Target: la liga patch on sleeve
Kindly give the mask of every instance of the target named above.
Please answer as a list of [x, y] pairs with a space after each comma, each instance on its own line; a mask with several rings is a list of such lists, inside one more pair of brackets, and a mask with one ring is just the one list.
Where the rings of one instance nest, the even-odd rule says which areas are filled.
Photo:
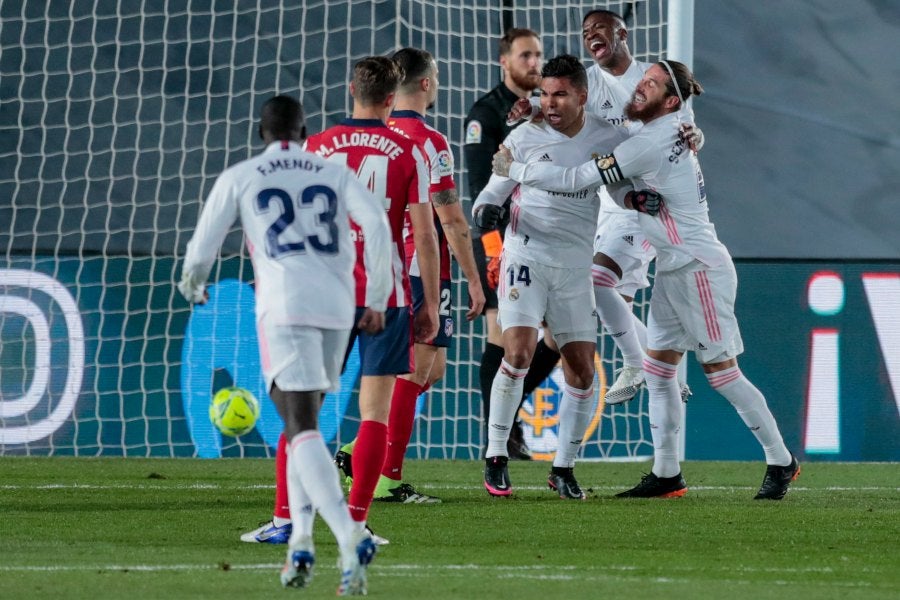
[[480, 122], [476, 120], [471, 120], [467, 126], [466, 131], [465, 144], [477, 144], [482, 142], [482, 126]]

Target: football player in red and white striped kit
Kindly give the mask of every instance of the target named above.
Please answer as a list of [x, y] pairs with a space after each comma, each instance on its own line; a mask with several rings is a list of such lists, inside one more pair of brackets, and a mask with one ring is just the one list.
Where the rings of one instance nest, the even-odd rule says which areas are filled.
[[[413, 371], [412, 345], [414, 341], [428, 341], [436, 336], [439, 298], [438, 248], [428, 191], [429, 177], [426, 157], [418, 144], [387, 127], [386, 120], [393, 107], [397, 89], [403, 77], [402, 69], [389, 57], [367, 57], [356, 64], [349, 90], [354, 100], [352, 117], [308, 139], [306, 148], [331, 162], [346, 165], [378, 197], [387, 213], [393, 239], [391, 257], [394, 280], [385, 315], [385, 330], [373, 336], [354, 328], [348, 347], [348, 352], [358, 336], [361, 362], [359, 404], [361, 419], [352, 466], [354, 477], [348, 500], [351, 515], [361, 528], [365, 527], [369, 509], [386, 455], [389, 411], [396, 376]], [[276, 463], [276, 495], [275, 518], [258, 529], [243, 535], [242, 541], [280, 543], [289, 529], [311, 530], [314, 513], [303, 510], [299, 515], [286, 510], [282, 501], [283, 468]], [[413, 316], [410, 285], [406, 266], [403, 227], [407, 208], [414, 227], [424, 299], [422, 306]], [[365, 241], [358, 228], [354, 227], [357, 237], [356, 289], [357, 317], [361, 318], [369, 292], [364, 260]]]
[[[432, 341], [415, 343], [415, 371], [407, 375], [399, 375], [394, 390], [388, 427], [388, 443], [387, 456], [375, 494], [375, 500], [408, 503], [437, 503], [439, 499], [419, 492], [409, 484], [403, 483], [402, 472], [403, 461], [413, 428], [418, 396], [443, 377], [446, 369], [446, 350], [453, 336], [455, 324], [452, 316], [451, 265], [451, 250], [468, 282], [470, 301], [466, 317], [470, 321], [478, 317], [483, 310], [485, 298], [473, 252], [469, 225], [461, 207], [453, 176], [454, 166], [453, 156], [445, 136], [425, 122], [425, 112], [435, 104], [438, 88], [438, 68], [433, 56], [425, 50], [404, 47], [392, 56], [405, 72], [405, 78], [398, 91], [396, 105], [388, 120], [388, 126], [420, 144], [428, 158], [430, 177], [429, 192], [434, 211], [434, 223], [438, 234], [440, 263], [440, 300], [438, 333]], [[408, 211], [405, 232], [406, 258], [412, 287], [414, 307], [418, 307], [424, 299], [415, 226]]]

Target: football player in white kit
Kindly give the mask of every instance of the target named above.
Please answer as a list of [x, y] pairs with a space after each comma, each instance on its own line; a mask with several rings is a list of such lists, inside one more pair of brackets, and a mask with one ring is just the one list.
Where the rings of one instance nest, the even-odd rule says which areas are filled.
[[[374, 542], [364, 529], [359, 529], [351, 518], [335, 466], [317, 425], [317, 414], [325, 392], [338, 389], [341, 366], [355, 312], [354, 277], [356, 251], [350, 236], [349, 216], [363, 229], [366, 239], [365, 258], [372, 291], [371, 302], [358, 326], [374, 333], [382, 329], [385, 309], [392, 286], [390, 231], [382, 205], [346, 168], [301, 150], [306, 134], [300, 103], [287, 96], [275, 96], [263, 105], [259, 132], [267, 147], [260, 155], [231, 166], [218, 177], [204, 205], [194, 235], [188, 244], [178, 290], [192, 303], [206, 302], [205, 283], [224, 239], [235, 220], [239, 217], [255, 273], [257, 325], [264, 377], [283, 422], [288, 443], [288, 496], [292, 514], [299, 514], [311, 505], [332, 529], [340, 549], [342, 577], [338, 595], [366, 593], [366, 568], [376, 552]], [[294, 528], [281, 578], [283, 586], [305, 587], [313, 574], [314, 554], [312, 539]]]
[[[499, 322], [502, 329], [504, 357], [492, 386], [484, 485], [492, 496], [508, 496], [512, 491], [507, 469], [507, 439], [522, 392], [523, 385], [543, 321], [548, 325], [563, 356], [565, 387], [559, 413], [558, 448], [547, 483], [563, 498], [584, 499], [585, 495], [574, 477], [575, 458], [591, 416], [594, 400], [596, 322], [590, 276], [592, 235], [599, 210], [598, 181], [564, 193], [547, 192], [494, 174], [477, 198], [473, 210], [475, 226], [490, 230], [498, 221], [503, 203], [512, 193], [513, 202], [502, 255], [498, 290]], [[628, 137], [625, 131], [584, 112], [588, 86], [584, 67], [575, 56], [561, 55], [547, 62], [542, 71], [541, 100], [544, 122], [526, 124], [513, 131], [503, 142], [514, 157], [523, 162], [572, 166], [580, 163], [584, 155], [600, 148], [611, 149]]]
[[[649, 286], [648, 269], [656, 253], [642, 231], [635, 211], [620, 207], [601, 187], [601, 207], [594, 239], [594, 262], [592, 273], [597, 311], [601, 322], [622, 354], [623, 364], [605, 395], [605, 402], [612, 405], [626, 402], [634, 398], [644, 383], [642, 362], [646, 345], [646, 326], [633, 312], [632, 305], [636, 292]], [[589, 92], [586, 111], [619, 126], [627, 127], [633, 134], [642, 124], [626, 118], [624, 111], [633, 90], [651, 64], [632, 59], [627, 41], [628, 32], [624, 19], [613, 11], [598, 9], [587, 12], [582, 21], [583, 46], [595, 62], [587, 70]], [[692, 126], [693, 114], [687, 106], [682, 111], [684, 135], [690, 140], [692, 151], [702, 147], [702, 131]], [[690, 389], [683, 383], [681, 390], [683, 401], [690, 395]], [[512, 112], [517, 117], [524, 108], [524, 103]]]
[[[660, 193], [666, 199], [657, 217], [638, 215], [644, 232], [657, 251], [657, 272], [648, 321], [648, 351], [643, 366], [650, 396], [649, 407], [655, 461], [651, 472], [635, 487], [617, 495], [621, 497], [678, 497], [687, 492], [677, 456], [677, 437], [683, 409], [676, 377], [677, 367], [686, 351], [694, 351], [712, 387], [733, 405], [764, 450], [767, 466], [765, 477], [755, 499], [781, 500], [800, 471], [800, 464], [787, 448], [762, 393], [742, 374], [736, 360], [744, 348], [734, 310], [737, 281], [733, 261], [709, 220], [703, 177], [696, 157], [679, 137], [679, 111], [686, 99], [703, 91], [687, 67], [676, 61], [660, 61], [646, 71], [626, 108], [626, 116], [645, 123], [639, 132], [609, 153], [576, 168], [567, 169], [536, 162], [526, 165], [514, 162], [508, 169], [509, 177], [524, 184], [561, 192], [582, 188], [593, 183], [615, 184], [630, 179], [634, 187], [648, 187]], [[617, 194], [627, 207], [629, 195]]]

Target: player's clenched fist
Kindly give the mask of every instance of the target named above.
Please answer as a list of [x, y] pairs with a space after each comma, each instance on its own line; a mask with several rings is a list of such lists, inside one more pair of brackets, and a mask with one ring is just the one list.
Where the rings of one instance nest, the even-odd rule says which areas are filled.
[[648, 189], [638, 191], [630, 192], [626, 195], [630, 202], [632, 208], [640, 212], [653, 216], [657, 215], [663, 203], [663, 198], [658, 192]]
[[362, 316], [357, 324], [358, 328], [368, 334], [373, 335], [381, 332], [384, 328], [384, 313], [376, 311], [370, 308], [366, 307]]
[[476, 227], [482, 230], [488, 231], [496, 229], [503, 217], [505, 210], [503, 207], [490, 204], [484, 204], [476, 209], [473, 215], [473, 221]]

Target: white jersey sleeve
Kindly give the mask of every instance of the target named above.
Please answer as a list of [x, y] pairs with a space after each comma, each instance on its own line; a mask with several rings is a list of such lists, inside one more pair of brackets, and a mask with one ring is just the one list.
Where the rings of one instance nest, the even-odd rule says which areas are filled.
[[188, 244], [182, 270], [182, 278], [178, 286], [183, 295], [191, 302], [198, 302], [202, 301], [205, 284], [225, 237], [239, 215], [238, 195], [235, 188], [234, 170], [228, 169], [217, 178], [204, 206], [194, 234]]
[[492, 174], [487, 184], [481, 191], [473, 204], [472, 213], [474, 214], [477, 209], [486, 204], [492, 204], [498, 206], [502, 206], [518, 184], [511, 179], [494, 174]]
[[539, 162], [522, 163], [516, 161], [510, 165], [509, 179], [524, 185], [554, 192], [571, 192], [591, 186], [601, 185], [604, 183], [593, 161], [588, 162], [576, 167], [562, 167], [551, 164]]
[[377, 198], [348, 171], [344, 179], [344, 197], [349, 214], [353, 221], [359, 225], [366, 241], [364, 248], [364, 257], [367, 274], [367, 288], [366, 297], [369, 301], [369, 308], [381, 312], [385, 310], [389, 296], [393, 288], [393, 279], [391, 261], [391, 251], [392, 238], [386, 214]]

